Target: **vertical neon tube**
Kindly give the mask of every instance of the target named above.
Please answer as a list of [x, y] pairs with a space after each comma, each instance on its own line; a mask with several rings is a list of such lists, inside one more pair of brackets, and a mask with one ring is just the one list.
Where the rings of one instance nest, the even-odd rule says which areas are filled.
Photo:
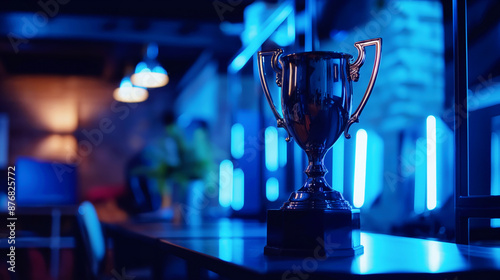
[[332, 176], [332, 188], [342, 193], [343, 193], [344, 189], [344, 138], [345, 137], [341, 136], [332, 147], [332, 168], [331, 172]]
[[242, 169], [238, 168], [234, 170], [233, 175], [233, 191], [231, 207], [235, 210], [237, 211], [242, 209], [244, 205], [244, 173]]
[[278, 133], [276, 128], [271, 126], [266, 128], [265, 133], [265, 162], [266, 168], [270, 171], [276, 171], [278, 168]]
[[427, 139], [427, 209], [432, 210], [436, 208], [437, 204], [437, 161], [436, 138], [436, 119], [433, 115], [428, 116], [426, 121]]
[[357, 130], [356, 137], [355, 164], [354, 183], [353, 205], [358, 208], [362, 207], [364, 203], [365, 195], [366, 173], [366, 167], [367, 145], [367, 132], [363, 129]]
[[[500, 195], [500, 176], [499, 172], [500, 168], [500, 135], [494, 131], [491, 138], [491, 195]], [[500, 219], [491, 219], [490, 223], [492, 228], [500, 228]]]
[[233, 163], [229, 160], [224, 160], [220, 163], [219, 172], [219, 204], [223, 207], [228, 207], [232, 204], [233, 190]]
[[499, 175], [500, 167], [500, 135], [494, 132], [491, 137], [491, 195], [500, 195], [500, 173]]
[[244, 154], [244, 129], [243, 125], [239, 123], [235, 123], [231, 128], [231, 152], [232, 156], [236, 159], [240, 159]]
[[266, 198], [270, 201], [276, 201], [279, 197], [279, 182], [276, 178], [272, 177], [266, 181]]

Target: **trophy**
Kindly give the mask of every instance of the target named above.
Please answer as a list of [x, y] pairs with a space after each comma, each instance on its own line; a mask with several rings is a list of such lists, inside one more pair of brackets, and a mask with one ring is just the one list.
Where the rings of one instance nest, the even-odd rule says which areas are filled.
[[[330, 256], [351, 256], [363, 253], [363, 247], [360, 243], [360, 218], [359, 209], [353, 209], [340, 192], [336, 191], [329, 186], [324, 177], [327, 171], [324, 165], [324, 156], [342, 134], [349, 140], [349, 129], [358, 119], [371, 94], [378, 72], [381, 54], [381, 38], [359, 41], [354, 44], [358, 51], [358, 58], [351, 64], [352, 56], [344, 53], [316, 51], [283, 55], [283, 49], [258, 52], [258, 64], [261, 84], [268, 102], [277, 121], [277, 126], [285, 129], [288, 133], [287, 142], [293, 137], [297, 144], [307, 153], [308, 165], [305, 171], [308, 178], [304, 185], [292, 194], [279, 210], [267, 210], [267, 244], [264, 250], [265, 255]], [[372, 73], [365, 93], [358, 107], [351, 116], [352, 81], [358, 81], [360, 68], [365, 62], [365, 47], [375, 45], [375, 58]], [[270, 63], [276, 75], [276, 83], [281, 89], [282, 117], [275, 106], [268, 87], [264, 67], [265, 56], [270, 57]]]

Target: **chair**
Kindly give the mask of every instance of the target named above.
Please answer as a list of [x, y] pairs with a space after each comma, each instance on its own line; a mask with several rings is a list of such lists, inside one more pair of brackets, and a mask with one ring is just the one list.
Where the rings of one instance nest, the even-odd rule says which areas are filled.
[[[81, 241], [85, 257], [85, 260], [86, 274], [83, 279], [107, 279], [125, 277], [121, 274], [125, 273], [124, 267], [120, 269], [116, 268], [111, 272], [112, 276], [106, 276], [105, 271], [106, 246], [105, 239], [95, 207], [89, 201], [85, 201], [80, 204], [77, 213], [77, 218], [79, 225], [81, 237]], [[150, 279], [154, 278], [153, 272], [153, 268], [151, 265], [146, 267], [127, 267], [127, 275], [133, 275], [132, 279]], [[157, 279], [162, 276], [156, 276]]]
[[94, 279], [98, 279], [99, 275], [103, 273], [103, 266], [106, 250], [105, 242], [103, 234], [96, 210], [90, 202], [85, 201], [78, 207], [77, 217], [80, 229], [81, 237], [86, 257], [87, 267], [87, 273]]

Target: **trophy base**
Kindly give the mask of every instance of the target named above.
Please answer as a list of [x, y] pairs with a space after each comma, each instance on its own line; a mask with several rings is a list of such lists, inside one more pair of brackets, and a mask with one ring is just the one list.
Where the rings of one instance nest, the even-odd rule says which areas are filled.
[[264, 250], [264, 255], [295, 256], [299, 256], [304, 257], [309, 256], [317, 258], [332, 257], [353, 256], [363, 254], [364, 249], [360, 242], [360, 214], [358, 209], [350, 210], [268, 210], [267, 215], [267, 244]]

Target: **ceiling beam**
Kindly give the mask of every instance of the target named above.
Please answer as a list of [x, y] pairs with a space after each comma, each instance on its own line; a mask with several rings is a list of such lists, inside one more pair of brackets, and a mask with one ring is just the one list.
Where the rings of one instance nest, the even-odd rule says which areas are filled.
[[179, 20], [164, 20], [136, 19], [123, 17], [60, 15], [44, 21], [31, 13], [24, 12], [0, 13], [0, 35], [8, 38], [12, 47], [16, 52], [32, 39], [70, 39], [106, 41], [129, 43], [146, 43], [154, 41], [161, 45], [185, 47], [200, 47], [205, 48], [223, 45], [227, 46], [228, 41], [234, 45], [235, 39], [224, 35], [216, 23], [200, 23], [194, 24]]

